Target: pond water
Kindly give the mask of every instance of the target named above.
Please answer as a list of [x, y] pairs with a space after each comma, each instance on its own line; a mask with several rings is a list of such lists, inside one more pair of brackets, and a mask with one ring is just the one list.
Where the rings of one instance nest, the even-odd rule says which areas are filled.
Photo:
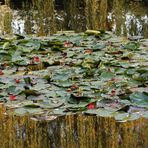
[[45, 148], [104, 148], [147, 148], [148, 140], [147, 142], [148, 136], [148, 120], [142, 118], [138, 120], [131, 121], [125, 122], [115, 122], [114, 118], [94, 116], [76, 115], [70, 115], [58, 117], [52, 116], [46, 116], [47, 121], [43, 120], [37, 121], [34, 117], [31, 119], [26, 116], [22, 117], [14, 116], [16, 117], [8, 116], [3, 116], [0, 111], [0, 134], [0, 146], [3, 148]]
[[[34, 34], [40, 36], [50, 35], [58, 30], [73, 30], [80, 32], [89, 29], [103, 29], [112, 31], [118, 35], [128, 36], [131, 35], [135, 35], [148, 37], [148, 0], [73, 0], [8, 0], [0, 0], [0, 35], [15, 34], [13, 33], [22, 34]], [[116, 122], [115, 119], [108, 117], [77, 115], [64, 116], [60, 117], [46, 115], [46, 118], [38, 118], [34, 115], [32, 118], [25, 116], [22, 117], [5, 115], [0, 106], [0, 146], [4, 148], [10, 147], [29, 148], [42, 148], [40, 147], [49, 148], [47, 147], [55, 148], [59, 147], [63, 148], [70, 147], [75, 148], [79, 147], [84, 148], [104, 147], [121, 148], [131, 147], [146, 148], [148, 144], [148, 120], [143, 118], [137, 120], [124, 122]]]
[[26, 34], [36, 34], [40, 36], [48, 35], [52, 33], [56, 32], [56, 30], [74, 30], [78, 32], [83, 31], [87, 29], [99, 29], [108, 30], [112, 31], [118, 35], [125, 35], [123, 36], [135, 35], [148, 37], [148, 0], [99, 0], [101, 1], [93, 0], [82, 0], [81, 2], [77, 0], [74, 1], [70, 0], [64, 1], [66, 0], [54, 0], [56, 1], [48, 0], [44, 1], [34, 0], [30, 1], [6, 0], [4, 3], [4, 0], [0, 0], [1, 4], [0, 9], [0, 34], [9, 34], [13, 33]]

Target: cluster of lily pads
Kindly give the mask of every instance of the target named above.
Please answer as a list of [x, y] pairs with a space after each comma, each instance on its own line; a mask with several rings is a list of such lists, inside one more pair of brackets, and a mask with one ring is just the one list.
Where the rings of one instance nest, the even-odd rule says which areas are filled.
[[35, 115], [63, 115], [77, 113], [82, 113], [103, 116], [113, 116], [117, 120], [132, 120], [137, 119], [140, 117], [148, 118], [148, 39], [142, 39], [137, 37], [128, 39], [124, 37], [118, 37], [109, 32], [88, 30], [83, 33], [74, 33], [73, 31], [59, 32], [57, 34], [47, 37], [41, 38], [17, 35], [11, 38], [0, 38], [0, 102], [4, 103], [8, 112], [17, 115], [23, 115], [27, 113]]

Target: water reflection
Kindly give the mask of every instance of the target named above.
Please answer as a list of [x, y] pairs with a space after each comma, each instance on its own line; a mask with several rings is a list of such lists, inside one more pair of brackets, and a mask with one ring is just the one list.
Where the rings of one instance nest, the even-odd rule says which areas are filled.
[[41, 148], [99, 148], [147, 148], [148, 140], [147, 142], [148, 136], [148, 119], [139, 118], [141, 119], [125, 122], [116, 122], [113, 118], [87, 115], [70, 115], [58, 117], [53, 119], [49, 116], [48, 118], [52, 120], [44, 120], [39, 121], [32, 119], [27, 116], [4, 116], [0, 109], [0, 146], [3, 148], [25, 148]]
[[13, 15], [11, 24], [13, 33], [17, 33], [22, 34], [26, 32], [24, 32], [25, 28], [25, 19], [22, 17], [20, 15], [18, 11], [13, 11], [12, 17]]
[[133, 1], [128, 3], [128, 5], [125, 1], [121, 0], [114, 0], [114, 4], [112, 9], [111, 9], [109, 14], [110, 18], [109, 19], [111, 23], [112, 21], [113, 30], [116, 34], [120, 35], [143, 35], [146, 37], [147, 37], [148, 29], [148, 19], [147, 14], [148, 16], [148, 10], [144, 3], [140, 2], [135, 2]]
[[[51, 0], [43, 1], [34, 0], [30, 1], [22, 1], [21, 3], [15, 0], [11, 0], [0, 7], [0, 34], [16, 33], [23, 34], [27, 34], [48, 35], [53, 33], [57, 30], [75, 30], [78, 32], [83, 31], [87, 29], [104, 29], [109, 30], [114, 32], [118, 35], [125, 35], [123, 36], [130, 35], [142, 35], [148, 38], [148, 16], [147, 1], [143, 2], [143, 1], [136, 2], [138, 1], [117, 0], [99, 0], [101, 1], [93, 0], [82, 0], [81, 2], [77, 0], [74, 1], [70, 0], [56, 0], [55, 2]], [[3, 5], [5, 2], [1, 1]]]

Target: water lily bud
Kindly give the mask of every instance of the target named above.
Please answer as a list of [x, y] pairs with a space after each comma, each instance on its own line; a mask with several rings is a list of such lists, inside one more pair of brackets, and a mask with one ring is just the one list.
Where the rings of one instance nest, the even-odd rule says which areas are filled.
[[115, 93], [117, 91], [114, 89], [112, 89], [111, 93]]
[[87, 105], [87, 109], [94, 109], [95, 108], [95, 104], [93, 103], [91, 103]]
[[114, 88], [111, 92], [111, 95], [109, 96], [114, 97], [116, 93], [116, 90]]
[[18, 85], [20, 82], [20, 80], [19, 79], [15, 79], [15, 81]]
[[11, 101], [16, 101], [16, 95], [11, 95], [9, 96], [10, 100]]
[[0, 70], [0, 75], [3, 75], [4, 74], [2, 70]]
[[34, 56], [33, 59], [34, 62], [40, 62], [40, 58], [38, 56]]

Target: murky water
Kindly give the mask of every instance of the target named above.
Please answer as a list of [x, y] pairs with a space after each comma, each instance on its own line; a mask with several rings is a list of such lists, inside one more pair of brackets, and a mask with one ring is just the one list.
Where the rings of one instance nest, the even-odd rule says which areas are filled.
[[75, 0], [76, 1], [68, 0], [56, 0], [54, 1], [50, 0], [46, 0], [41, 1], [37, 0], [27, 1], [6, 0], [6, 2], [1, 3], [6, 5], [0, 5], [0, 34], [7, 34], [12, 33], [27, 34], [48, 35], [55, 32], [57, 30], [75, 30], [78, 32], [83, 31], [87, 29], [102, 29], [109, 30], [114, 32], [118, 35], [140, 35], [148, 37], [148, 1], [146, 0], [99, 0], [101, 1], [95, 0], [81, 0], [83, 1]]

